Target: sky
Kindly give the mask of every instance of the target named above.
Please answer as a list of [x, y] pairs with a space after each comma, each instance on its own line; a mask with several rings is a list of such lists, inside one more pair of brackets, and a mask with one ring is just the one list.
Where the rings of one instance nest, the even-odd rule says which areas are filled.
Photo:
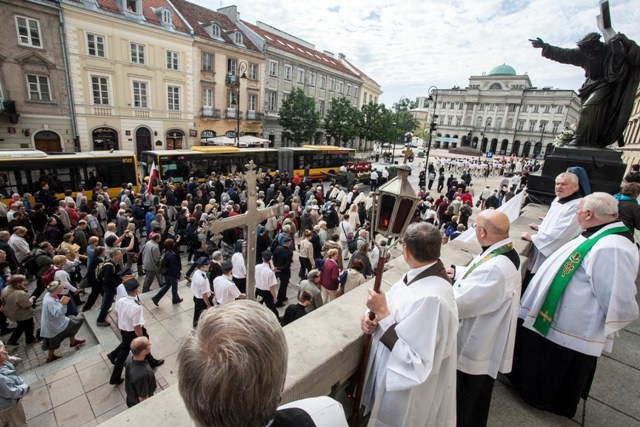
[[[505, 63], [512, 66], [518, 74], [528, 74], [534, 86], [577, 90], [584, 80], [584, 70], [574, 66], [559, 64], [541, 57], [539, 49], [532, 48], [528, 39], [539, 37], [548, 43], [563, 47], [575, 47], [575, 42], [589, 32], [598, 32], [596, 17], [600, 10], [600, 0], [327, 0], [305, 1], [276, 0], [189, 0], [212, 9], [237, 4], [241, 19], [251, 22], [261, 21], [313, 44], [317, 50], [345, 53], [346, 58], [382, 86], [383, 94], [378, 101], [390, 106], [403, 96], [413, 99], [426, 95], [431, 85], [443, 90], [454, 86], [467, 87], [469, 76], [488, 73], [494, 66]], [[610, 0], [611, 17], [613, 29], [640, 43], [640, 0]]]

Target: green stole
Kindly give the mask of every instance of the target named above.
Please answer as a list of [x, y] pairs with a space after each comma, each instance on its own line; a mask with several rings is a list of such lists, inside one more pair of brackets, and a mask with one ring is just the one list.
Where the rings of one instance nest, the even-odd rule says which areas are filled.
[[513, 244], [510, 242], [493, 250], [489, 253], [484, 256], [477, 262], [470, 267], [466, 272], [462, 279], [463, 280], [474, 270], [485, 262], [494, 257], [507, 253], [513, 249]]
[[550, 329], [559, 301], [571, 278], [583, 261], [585, 256], [594, 245], [602, 238], [612, 234], [628, 232], [627, 226], [617, 226], [609, 229], [593, 237], [589, 238], [579, 245], [565, 260], [552, 281], [544, 301], [537, 316], [533, 326], [541, 335], [546, 336]]

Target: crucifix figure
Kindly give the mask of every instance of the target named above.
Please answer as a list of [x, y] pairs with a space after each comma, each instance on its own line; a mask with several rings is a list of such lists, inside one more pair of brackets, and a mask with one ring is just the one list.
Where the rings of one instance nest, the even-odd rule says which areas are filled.
[[245, 258], [247, 286], [247, 296], [251, 299], [255, 299], [255, 281], [254, 277], [255, 271], [256, 255], [257, 229], [258, 225], [269, 217], [282, 215], [284, 210], [282, 203], [267, 208], [261, 209], [257, 209], [256, 178], [255, 164], [252, 160], [246, 165], [247, 171], [246, 176], [247, 198], [247, 212], [228, 218], [215, 220], [208, 226], [208, 230], [215, 234], [230, 228], [242, 227], [246, 229], [245, 235], [246, 249], [247, 247]]

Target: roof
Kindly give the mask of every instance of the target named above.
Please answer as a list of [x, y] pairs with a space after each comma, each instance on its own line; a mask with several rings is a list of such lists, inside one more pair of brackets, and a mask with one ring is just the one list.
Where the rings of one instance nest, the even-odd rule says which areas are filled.
[[241, 21], [248, 27], [264, 40], [266, 44], [280, 50], [288, 52], [300, 57], [350, 75], [358, 77], [359, 76], [348, 68], [337, 59], [324, 53], [300, 44], [263, 29], [246, 21]]
[[488, 76], [516, 76], [517, 74], [514, 68], [506, 64], [502, 64], [495, 67], [488, 73]]
[[[242, 32], [233, 21], [223, 14], [192, 3], [185, 0], [171, 0], [172, 4], [182, 15], [193, 29], [196, 35], [203, 38], [240, 47], [232, 39], [230, 35], [233, 32], [238, 31]], [[214, 23], [220, 27], [220, 35], [222, 40], [211, 37], [204, 28], [204, 27]], [[253, 51], [260, 52], [260, 51], [243, 32], [243, 43], [245, 48]]]
[[362, 71], [352, 63], [345, 58], [341, 59], [343, 61], [357, 73], [362, 77], [366, 77], [367, 78], [377, 85], [380, 86], [377, 82], [365, 73]]
[[[184, 33], [190, 33], [190, 30], [186, 24], [173, 9], [167, 0], [142, 0], [142, 11], [145, 21], [150, 24], [158, 26], [163, 26], [159, 16], [154, 11], [163, 7], [167, 8], [172, 14], [172, 23], [176, 31]], [[95, 0], [101, 10], [118, 15], [125, 15], [118, 6], [119, 0]]]

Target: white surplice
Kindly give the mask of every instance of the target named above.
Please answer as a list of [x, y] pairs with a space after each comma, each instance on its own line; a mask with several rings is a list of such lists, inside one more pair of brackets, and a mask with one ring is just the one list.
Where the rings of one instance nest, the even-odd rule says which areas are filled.
[[543, 221], [539, 226], [536, 234], [531, 236], [533, 246], [529, 255], [528, 268], [532, 273], [536, 273], [544, 261], [552, 254], [563, 245], [580, 234], [582, 230], [578, 223], [576, 213], [580, 197], [560, 204], [558, 196], [553, 201]]
[[[604, 237], [597, 242], [585, 256], [584, 260], [572, 277], [560, 299], [549, 331], [546, 338], [559, 345], [587, 355], [600, 356], [603, 350], [611, 353], [615, 333], [638, 317], [638, 306], [635, 299], [636, 291], [635, 280], [637, 275], [639, 259], [638, 248], [623, 235], [615, 234]], [[533, 325], [547, 294], [554, 277], [571, 253], [586, 240], [582, 235], [565, 245], [549, 257], [534, 277], [522, 298], [519, 317], [524, 319], [524, 326], [535, 331]], [[612, 227], [623, 226], [623, 222], [615, 222], [604, 227], [594, 234], [592, 238]]]
[[463, 279], [466, 271], [492, 251], [506, 244], [511, 243], [511, 239], [507, 238], [490, 246], [487, 250], [475, 257], [467, 267], [456, 266], [456, 280], [453, 286], [460, 322], [457, 343], [458, 361], [457, 370], [472, 375], [488, 375], [495, 379], [498, 372], [507, 373], [511, 371], [521, 285], [521, 274], [510, 259], [502, 255], [495, 256], [481, 264]]
[[[387, 426], [456, 426], [456, 335], [458, 327], [457, 311], [450, 283], [439, 277], [428, 277], [407, 285], [399, 280], [387, 294], [387, 300], [398, 338], [391, 352], [380, 340], [385, 330], [381, 325], [373, 335], [362, 402], [371, 414], [369, 425], [378, 427]], [[427, 267], [411, 270], [408, 274], [409, 279]]]

